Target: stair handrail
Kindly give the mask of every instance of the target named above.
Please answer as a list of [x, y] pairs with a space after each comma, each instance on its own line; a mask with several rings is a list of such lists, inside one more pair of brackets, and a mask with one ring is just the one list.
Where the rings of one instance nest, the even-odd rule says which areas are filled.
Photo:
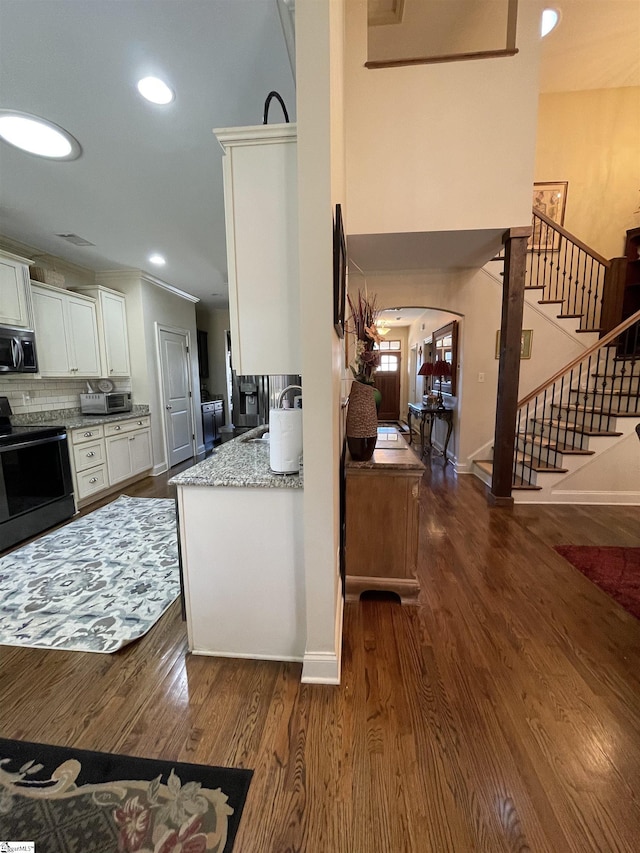
[[615, 328], [585, 350], [566, 365], [558, 370], [554, 375], [518, 402], [517, 407], [521, 408], [552, 386], [555, 382], [598, 350], [615, 340], [618, 336], [640, 320], [640, 310], [639, 310], [626, 319]]
[[611, 261], [602, 256], [563, 227], [536, 208], [533, 208], [533, 214], [544, 222], [548, 227], [557, 232], [602, 265], [609, 268]]

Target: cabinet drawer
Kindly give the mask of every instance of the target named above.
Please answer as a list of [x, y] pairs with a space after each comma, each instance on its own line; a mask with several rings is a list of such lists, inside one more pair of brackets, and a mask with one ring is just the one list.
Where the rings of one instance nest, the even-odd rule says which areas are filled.
[[84, 471], [89, 468], [105, 462], [105, 449], [104, 440], [100, 440], [96, 442], [87, 442], [73, 448], [74, 460], [75, 468], [76, 472]]
[[106, 437], [120, 435], [120, 434], [150, 427], [150, 417], [146, 416], [129, 420], [125, 420], [112, 424], [106, 424], [104, 428], [104, 433]]
[[102, 425], [97, 425], [96, 427], [86, 428], [77, 428], [70, 431], [70, 437], [73, 444], [76, 445], [82, 442], [86, 442], [92, 440], [94, 441], [103, 437], [104, 433]]
[[108, 487], [108, 482], [106, 465], [103, 464], [79, 474], [76, 477], [78, 489], [77, 500], [82, 500], [87, 497]]

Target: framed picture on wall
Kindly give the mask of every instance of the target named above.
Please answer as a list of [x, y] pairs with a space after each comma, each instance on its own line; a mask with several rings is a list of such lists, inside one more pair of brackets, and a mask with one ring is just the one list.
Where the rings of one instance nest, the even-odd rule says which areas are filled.
[[[533, 330], [522, 330], [520, 357], [522, 359], [527, 359], [531, 358]], [[496, 333], [496, 345], [495, 358], [499, 360], [500, 354], [500, 329]]]
[[[568, 182], [540, 182], [534, 183], [533, 198], [533, 210], [539, 212], [558, 225], [562, 226], [564, 222]], [[555, 250], [559, 248], [559, 236], [556, 231], [540, 218], [533, 216], [533, 231], [528, 248], [535, 251], [546, 250]]]
[[346, 243], [344, 234], [341, 205], [336, 203], [333, 240], [333, 292], [334, 314], [334, 329], [340, 338], [344, 338], [345, 307], [346, 301], [346, 280], [347, 262]]

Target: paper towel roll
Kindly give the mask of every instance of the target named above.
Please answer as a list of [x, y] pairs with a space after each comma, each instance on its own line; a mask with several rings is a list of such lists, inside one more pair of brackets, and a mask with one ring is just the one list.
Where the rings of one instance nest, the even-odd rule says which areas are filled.
[[300, 459], [303, 450], [302, 431], [302, 409], [271, 409], [269, 417], [270, 447], [270, 468], [276, 473], [298, 473], [300, 468]]

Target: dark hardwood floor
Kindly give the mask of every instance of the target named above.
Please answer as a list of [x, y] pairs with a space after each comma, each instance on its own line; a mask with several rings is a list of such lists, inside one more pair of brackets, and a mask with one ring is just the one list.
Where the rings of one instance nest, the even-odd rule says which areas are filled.
[[[235, 847], [237, 853], [289, 851], [362, 853], [502, 851], [568, 852], [640, 850], [640, 625], [552, 550], [554, 544], [567, 543], [640, 546], [640, 509], [628, 507], [516, 507], [512, 510], [488, 508], [485, 487], [472, 476], [458, 477], [437, 458], [424, 476], [420, 550], [420, 607], [408, 608], [387, 600], [366, 600], [345, 609], [342, 686], [300, 685], [300, 665], [196, 657], [186, 654], [186, 637], [177, 602], [144, 638], [112, 656], [0, 647], [0, 732], [7, 737], [174, 760], [249, 767], [255, 770]], [[128, 494], [169, 496], [165, 477], [141, 482]]]

